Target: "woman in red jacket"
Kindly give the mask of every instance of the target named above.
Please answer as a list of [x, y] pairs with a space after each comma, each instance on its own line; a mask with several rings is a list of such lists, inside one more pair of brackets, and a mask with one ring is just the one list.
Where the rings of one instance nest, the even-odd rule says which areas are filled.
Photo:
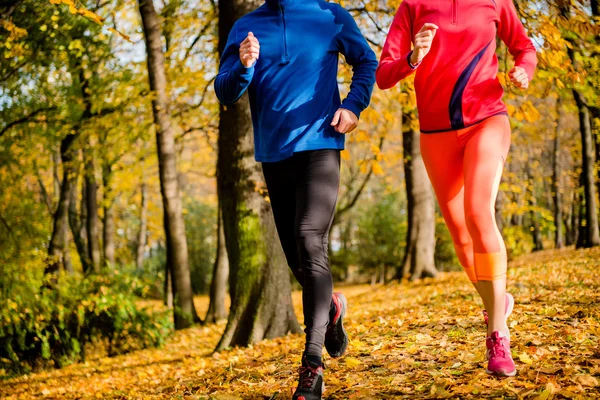
[[389, 89], [416, 71], [415, 83], [421, 132], [421, 153], [444, 218], [450, 230], [458, 257], [469, 278], [479, 293], [489, 314], [486, 344], [488, 362], [487, 373], [512, 377], [517, 373], [511, 355], [507, 320], [515, 301], [506, 291], [507, 262], [505, 245], [495, 222], [495, 202], [503, 167], [510, 145], [510, 126], [505, 105], [502, 101], [503, 89], [497, 77], [496, 36], [505, 42], [515, 61], [515, 66], [508, 75], [513, 85], [526, 90], [537, 66], [536, 51], [516, 13], [512, 0], [404, 0], [395, 16], [384, 47], [376, 76], [380, 89]]

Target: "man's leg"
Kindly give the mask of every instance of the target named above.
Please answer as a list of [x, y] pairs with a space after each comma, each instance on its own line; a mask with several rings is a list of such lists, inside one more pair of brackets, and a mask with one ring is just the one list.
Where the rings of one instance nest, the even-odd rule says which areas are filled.
[[304, 275], [303, 296], [303, 304], [307, 338], [305, 350], [305, 355], [309, 360], [320, 361], [328, 325], [332, 298], [333, 282], [328, 259], [328, 237], [335, 210], [338, 195], [340, 176], [340, 152], [336, 150], [319, 150], [297, 153], [298, 180], [296, 186], [296, 221], [295, 232], [298, 250]]
[[279, 162], [262, 164], [269, 197], [279, 238], [289, 266], [300, 285], [304, 286], [304, 277], [299, 257], [295, 234], [296, 206], [296, 156], [290, 158]]

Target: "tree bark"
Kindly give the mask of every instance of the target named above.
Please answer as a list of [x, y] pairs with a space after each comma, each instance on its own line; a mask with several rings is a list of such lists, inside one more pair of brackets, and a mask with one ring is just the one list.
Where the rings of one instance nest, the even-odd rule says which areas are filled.
[[165, 304], [169, 309], [173, 309], [174, 305], [174, 301], [173, 288], [171, 270], [166, 263], [165, 268], [165, 277], [164, 296], [164, 300]]
[[61, 187], [61, 180], [59, 174], [59, 164], [61, 161], [61, 155], [60, 148], [58, 148], [52, 153], [53, 167], [53, 204], [57, 204], [60, 199]]
[[557, 117], [555, 138], [554, 143], [553, 172], [552, 182], [553, 186], [554, 212], [554, 217], [556, 229], [555, 234], [555, 248], [560, 249], [564, 247], [563, 214], [563, 202], [561, 190], [561, 180], [560, 157], [560, 137], [562, 128], [561, 107], [562, 103], [559, 97], [556, 104]]
[[115, 232], [114, 211], [114, 200], [111, 186], [112, 184], [112, 168], [108, 165], [103, 166], [103, 209], [104, 213], [103, 226], [103, 248], [104, 259], [103, 263], [104, 267], [115, 265], [115, 247], [114, 236]]
[[84, 274], [88, 274], [93, 270], [91, 264], [89, 257], [87, 242], [86, 224], [85, 222], [87, 218], [86, 203], [86, 195], [85, 184], [82, 184], [81, 191], [80, 212], [78, 211], [77, 206], [78, 199], [77, 195], [78, 185], [78, 179], [74, 178], [73, 187], [70, 194], [69, 215], [69, 223], [80, 260]]
[[140, 229], [138, 235], [136, 254], [136, 264], [138, 271], [143, 269], [144, 258], [147, 238], [147, 219], [148, 209], [147, 188], [147, 184], [142, 182], [141, 191], [141, 198], [140, 221]]
[[567, 210], [567, 212], [563, 220], [565, 228], [565, 246], [570, 246], [575, 243], [574, 236], [575, 229], [573, 229], [574, 224], [575, 202], [575, 194], [573, 193], [571, 206]]
[[577, 188], [573, 192], [573, 198], [571, 207], [569, 229], [570, 227], [570, 232], [567, 233], [567, 245], [569, 246], [576, 245], [578, 241], [579, 237], [579, 220], [580, 216], [579, 209], [580, 207], [581, 209], [580, 198]]
[[594, 143], [594, 139], [591, 126], [590, 112], [583, 98], [577, 90], [572, 90], [579, 112], [580, 129], [582, 144], [582, 160], [583, 168], [582, 173], [585, 196], [585, 211], [586, 223], [584, 232], [585, 236], [582, 240], [582, 247], [594, 247], [600, 245], [600, 229], [598, 217], [595, 164]]
[[[217, 347], [217, 351], [236, 345], [245, 346], [267, 338], [275, 338], [290, 332], [301, 332], [292, 307], [290, 275], [277, 235], [270, 205], [256, 190], [257, 185], [264, 186], [261, 168], [253, 159], [253, 137], [248, 98], [246, 93], [236, 104], [226, 107], [221, 105], [219, 126], [217, 176], [218, 193], [222, 210], [225, 239], [230, 266], [230, 276], [229, 281], [231, 304], [227, 327]], [[222, 54], [229, 33], [235, 21], [258, 5], [258, 1], [232, 0], [222, 0], [218, 2], [219, 12], [219, 54]]]
[[61, 142], [60, 152], [63, 169], [63, 177], [60, 186], [60, 192], [59, 199], [56, 211], [53, 217], [53, 228], [48, 250], [48, 256], [49, 256], [45, 270], [45, 274], [55, 274], [65, 267], [65, 258], [68, 230], [68, 220], [69, 206], [71, 198], [71, 193], [73, 189], [73, 177], [74, 173], [73, 166], [73, 153], [71, 148], [73, 143], [77, 138], [76, 134], [69, 133]]
[[225, 303], [227, 292], [227, 284], [229, 272], [229, 264], [226, 247], [225, 240], [224, 228], [222, 220], [222, 214], [219, 210], [218, 221], [217, 252], [213, 270], [213, 274], [210, 291], [210, 302], [208, 311], [204, 323], [214, 323], [226, 318], [227, 314]]
[[410, 128], [410, 117], [405, 115], [403, 119], [403, 133], [404, 165], [408, 207], [408, 227], [406, 253], [401, 267], [398, 271], [397, 278], [401, 279], [407, 276], [413, 281], [427, 277], [435, 277], [437, 273], [434, 260], [435, 250], [435, 205], [433, 191], [422, 158], [420, 150], [420, 131]]
[[165, 69], [165, 58], [163, 53], [160, 23], [155, 9], [152, 0], [139, 0], [139, 11], [141, 16], [146, 46], [148, 72], [150, 88], [155, 94], [152, 101], [152, 106], [156, 133], [159, 164], [159, 171], [164, 212], [164, 220], [167, 248], [167, 265], [171, 272], [174, 297], [174, 320], [176, 329], [186, 328], [199, 321], [194, 305], [189, 264], [186, 234], [179, 189], [174, 134], [171, 124], [169, 113], [170, 112]]
[[100, 251], [99, 228], [98, 205], [97, 197], [98, 187], [94, 174], [94, 164], [91, 158], [85, 162], [84, 184], [86, 193], [86, 200], [85, 205], [87, 213], [86, 226], [88, 253], [88, 257], [91, 263], [91, 267], [94, 272], [98, 273], [100, 270], [101, 255]]

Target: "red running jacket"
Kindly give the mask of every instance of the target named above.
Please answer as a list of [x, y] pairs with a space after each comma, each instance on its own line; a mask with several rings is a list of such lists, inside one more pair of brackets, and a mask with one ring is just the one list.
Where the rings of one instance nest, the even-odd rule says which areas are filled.
[[[515, 65], [524, 68], [531, 81], [537, 64], [536, 51], [516, 13], [512, 0], [403, 0], [395, 17], [384, 46], [376, 77], [378, 86], [382, 89], [389, 89], [416, 70], [415, 85], [421, 132], [430, 133], [461, 129], [475, 124], [491, 116], [506, 113], [507, 109], [502, 100], [503, 89], [498, 79], [498, 60], [496, 56], [496, 35], [505, 42], [515, 61]], [[430, 51], [419, 66], [413, 69], [409, 63], [413, 38], [425, 23], [434, 23], [439, 27]]]

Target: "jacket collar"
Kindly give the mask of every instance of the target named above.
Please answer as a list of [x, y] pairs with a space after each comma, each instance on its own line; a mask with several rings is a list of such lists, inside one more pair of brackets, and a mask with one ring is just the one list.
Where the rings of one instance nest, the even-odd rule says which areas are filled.
[[[280, 8], [284, 8], [283, 9], [287, 8], [297, 1], [299, 0], [266, 0], [267, 5], [271, 8], [277, 10]], [[299, 1], [303, 1], [305, 0], [301, 0]]]

